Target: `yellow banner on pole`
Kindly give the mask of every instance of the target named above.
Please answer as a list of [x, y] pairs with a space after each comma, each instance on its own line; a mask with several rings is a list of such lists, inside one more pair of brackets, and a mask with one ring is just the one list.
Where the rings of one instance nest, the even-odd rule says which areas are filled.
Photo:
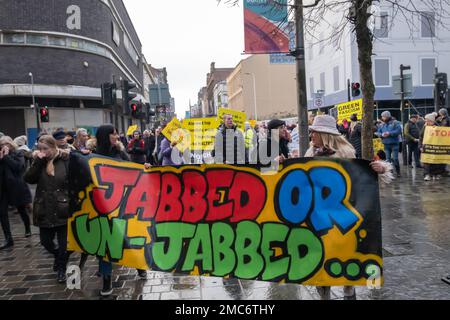
[[359, 99], [352, 101], [348, 102], [336, 105], [336, 106], [338, 113], [338, 122], [341, 123], [345, 119], [350, 120], [351, 115], [356, 114], [357, 114], [358, 118], [358, 120], [362, 120], [363, 110], [363, 99]]
[[233, 109], [219, 108], [218, 114], [218, 118], [221, 124], [222, 122], [223, 124], [223, 117], [225, 114], [229, 114], [233, 117], [233, 121], [237, 126], [237, 127], [243, 131], [245, 131], [245, 124], [247, 117], [246, 113], [234, 110]]
[[138, 125], [133, 125], [129, 127], [127, 131], [127, 136], [132, 136], [134, 131], [138, 130]]
[[423, 143], [423, 151], [421, 157], [421, 162], [428, 164], [450, 164], [450, 127], [436, 127], [426, 126], [425, 133]]

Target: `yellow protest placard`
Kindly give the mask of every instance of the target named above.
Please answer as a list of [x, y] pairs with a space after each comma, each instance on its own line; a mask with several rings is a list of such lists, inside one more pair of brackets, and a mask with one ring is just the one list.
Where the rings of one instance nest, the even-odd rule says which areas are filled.
[[225, 114], [229, 114], [233, 117], [233, 121], [237, 127], [243, 131], [245, 131], [245, 124], [247, 117], [246, 113], [234, 110], [233, 109], [219, 108], [218, 114], [218, 118], [221, 124], [222, 122], [223, 124], [223, 117]]
[[426, 126], [425, 133], [423, 143], [423, 151], [421, 155], [421, 162], [428, 164], [450, 164], [450, 127], [436, 127]]
[[357, 114], [358, 118], [358, 120], [362, 120], [363, 110], [363, 99], [359, 99], [357, 100], [356, 100], [340, 104], [339, 103], [336, 107], [338, 112], [338, 123], [343, 123], [341, 122], [345, 119], [350, 120], [351, 115], [356, 114]]
[[213, 150], [216, 132], [221, 122], [216, 118], [196, 118], [194, 119], [187, 119], [183, 120], [182, 127], [190, 133], [191, 137], [191, 141], [190, 148], [192, 151], [201, 150]]
[[255, 127], [257, 123], [257, 121], [255, 120], [249, 120], [249, 122], [252, 128], [256, 128]]
[[174, 118], [166, 127], [162, 132], [163, 135], [171, 142], [177, 141], [175, 142], [179, 143], [177, 144], [177, 148], [183, 153], [185, 149], [189, 147], [191, 139], [190, 135], [188, 131], [184, 130], [180, 121], [176, 118]]
[[127, 136], [132, 136], [134, 131], [138, 130], [138, 125], [133, 125], [129, 127], [127, 131]]
[[374, 152], [375, 156], [380, 150], [384, 151], [384, 144], [382, 143], [382, 139], [380, 138], [376, 138], [378, 139], [373, 139], [373, 144]]

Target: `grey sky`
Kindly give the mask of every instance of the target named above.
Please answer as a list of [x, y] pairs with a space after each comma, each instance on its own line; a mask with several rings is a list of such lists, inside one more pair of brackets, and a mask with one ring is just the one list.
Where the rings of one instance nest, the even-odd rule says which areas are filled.
[[206, 85], [206, 77], [212, 61], [216, 61], [216, 67], [235, 67], [239, 61], [245, 57], [242, 53], [244, 49], [243, 18], [243, 11], [242, 6], [232, 7], [222, 4], [218, 6], [216, 0], [143, 0], [123, 0], [126, 6], [143, 45], [143, 52], [148, 62], [155, 67], [167, 67], [171, 94], [175, 97], [178, 117], [184, 117], [185, 112], [188, 108], [190, 98], [193, 104], [197, 102], [197, 94], [200, 88]]

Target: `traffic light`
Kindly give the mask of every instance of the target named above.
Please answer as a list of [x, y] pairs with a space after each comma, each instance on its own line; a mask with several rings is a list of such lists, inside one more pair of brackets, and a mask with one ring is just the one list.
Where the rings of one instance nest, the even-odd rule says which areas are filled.
[[47, 106], [44, 107], [40, 108], [39, 109], [40, 115], [40, 119], [41, 123], [48, 123], [49, 121], [49, 111]]
[[132, 118], [133, 117], [135, 117], [136, 118], [138, 114], [138, 107], [136, 103], [132, 103], [130, 107], [131, 111]]
[[436, 75], [436, 79], [435, 79], [438, 103], [438, 107], [441, 108], [446, 107], [447, 102], [448, 84], [447, 74], [445, 73], [437, 73]]
[[123, 108], [123, 112], [126, 116], [130, 114], [130, 104], [133, 99], [137, 96], [137, 93], [129, 91], [135, 88], [136, 88], [136, 84], [127, 80], [122, 80], [122, 94]]
[[102, 105], [105, 106], [111, 106], [115, 104], [116, 97], [115, 93], [116, 85], [115, 83], [105, 83], [101, 85], [102, 101]]
[[361, 95], [361, 88], [360, 83], [359, 83], [355, 82], [357, 83], [352, 83], [352, 97], [357, 97]]
[[154, 119], [153, 118], [155, 117], [156, 113], [155, 107], [150, 104], [151, 103], [146, 103], [145, 106], [146, 116], [146, 120], [147, 124], [148, 124], [152, 123]]

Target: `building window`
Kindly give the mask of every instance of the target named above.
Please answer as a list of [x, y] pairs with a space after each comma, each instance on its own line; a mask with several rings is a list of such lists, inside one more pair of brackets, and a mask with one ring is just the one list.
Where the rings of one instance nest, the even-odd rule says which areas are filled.
[[388, 19], [388, 12], [381, 12], [379, 17], [376, 17], [376, 19], [379, 19], [379, 27], [381, 28], [375, 28], [374, 32], [374, 36], [378, 38], [388, 38], [389, 34]]
[[420, 19], [421, 17], [421, 37], [424, 38], [430, 38], [435, 37], [436, 31], [436, 27], [435, 14], [431, 12], [421, 12]]
[[25, 35], [23, 34], [19, 34], [5, 33], [3, 37], [3, 43], [22, 44], [26, 43], [25, 42]]
[[325, 93], [326, 91], [326, 86], [325, 77], [325, 73], [321, 73], [320, 75], [320, 79], [321, 91], [322, 89]]
[[432, 58], [425, 58], [421, 59], [421, 79], [422, 85], [433, 85], [434, 83], [434, 76], [436, 64], [436, 59]]
[[43, 35], [27, 34], [26, 39], [26, 40], [28, 44], [43, 45], [47, 45], [47, 36]]
[[112, 35], [114, 43], [118, 46], [120, 46], [120, 37], [119, 28], [115, 22], [113, 20], [112, 25]]
[[334, 91], [337, 92], [340, 90], [339, 77], [339, 66], [337, 66], [333, 69], [334, 83]]
[[58, 46], [65, 47], [66, 45], [66, 39], [62, 37], [50, 36], [48, 38], [48, 44], [52, 46]]
[[390, 69], [390, 63], [389, 59], [375, 59], [374, 63], [375, 69], [375, 85], [378, 86], [390, 86], [390, 76], [391, 78]]
[[124, 36], [124, 45], [128, 53], [132, 59], [135, 64], [137, 65], [138, 64], [138, 60], [139, 58], [137, 53], [133, 47], [127, 35], [125, 33]]
[[311, 77], [309, 80], [310, 80], [310, 92], [311, 98], [313, 98], [315, 93], [314, 80], [315, 79]]

